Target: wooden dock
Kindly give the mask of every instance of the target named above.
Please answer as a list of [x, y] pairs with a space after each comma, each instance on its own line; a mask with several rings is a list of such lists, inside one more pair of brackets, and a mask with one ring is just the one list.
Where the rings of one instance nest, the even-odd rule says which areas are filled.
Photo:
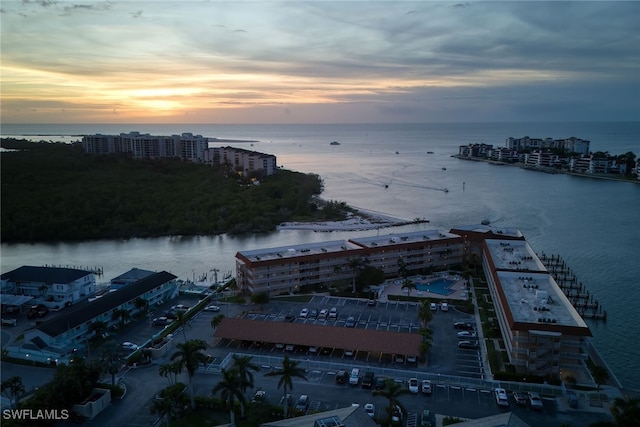
[[585, 319], [601, 320], [606, 321], [607, 317], [607, 311], [603, 310], [602, 306], [577, 278], [576, 276], [559, 255], [552, 255], [548, 256], [543, 253], [538, 256], [542, 263], [579, 314]]

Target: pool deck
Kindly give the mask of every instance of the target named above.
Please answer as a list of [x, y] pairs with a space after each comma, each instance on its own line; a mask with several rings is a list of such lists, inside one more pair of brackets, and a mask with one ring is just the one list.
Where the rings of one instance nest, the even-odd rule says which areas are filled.
[[466, 300], [468, 292], [467, 288], [465, 284], [466, 280], [458, 275], [435, 274], [428, 276], [414, 276], [407, 278], [410, 280], [423, 283], [436, 279], [456, 280], [449, 288], [453, 292], [447, 296], [436, 293], [427, 291], [422, 291], [412, 288], [408, 291], [402, 289], [403, 283], [403, 279], [393, 279], [385, 281], [383, 290], [378, 300], [382, 302], [388, 301], [387, 295], [395, 295], [410, 296], [446, 300]]

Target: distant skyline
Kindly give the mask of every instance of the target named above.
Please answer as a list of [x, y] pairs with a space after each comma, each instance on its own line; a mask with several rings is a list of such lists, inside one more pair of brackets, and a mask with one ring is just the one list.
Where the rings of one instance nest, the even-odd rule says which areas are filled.
[[640, 2], [531, 2], [277, 1], [260, 2], [244, 1], [83, 1], [25, 0], [1, 2], [1, 121], [5, 123], [353, 123], [548, 121], [640, 121]]

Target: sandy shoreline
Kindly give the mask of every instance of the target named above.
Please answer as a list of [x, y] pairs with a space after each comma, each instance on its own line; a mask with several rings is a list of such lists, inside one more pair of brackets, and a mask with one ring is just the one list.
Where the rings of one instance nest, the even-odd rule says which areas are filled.
[[391, 216], [383, 213], [352, 207], [355, 212], [349, 214], [349, 218], [343, 221], [334, 221], [286, 222], [281, 224], [276, 228], [279, 230], [294, 230], [331, 231], [346, 231], [371, 230], [422, 222], [429, 222], [425, 220], [416, 221], [416, 220], [411, 221]]

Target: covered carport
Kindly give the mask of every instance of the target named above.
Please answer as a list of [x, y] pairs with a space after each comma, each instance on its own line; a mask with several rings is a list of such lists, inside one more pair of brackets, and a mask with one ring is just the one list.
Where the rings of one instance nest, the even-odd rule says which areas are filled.
[[409, 357], [420, 357], [421, 335], [408, 333], [372, 330], [367, 329], [291, 323], [279, 323], [259, 321], [246, 319], [224, 318], [214, 333], [215, 337], [223, 339], [257, 342], [291, 344], [299, 346], [312, 346], [345, 350], [364, 351], [371, 353], [398, 355]]
[[3, 307], [3, 312], [15, 312], [22, 313], [22, 306], [28, 303], [35, 298], [32, 296], [22, 295], [2, 294], [2, 298], [1, 302]]

